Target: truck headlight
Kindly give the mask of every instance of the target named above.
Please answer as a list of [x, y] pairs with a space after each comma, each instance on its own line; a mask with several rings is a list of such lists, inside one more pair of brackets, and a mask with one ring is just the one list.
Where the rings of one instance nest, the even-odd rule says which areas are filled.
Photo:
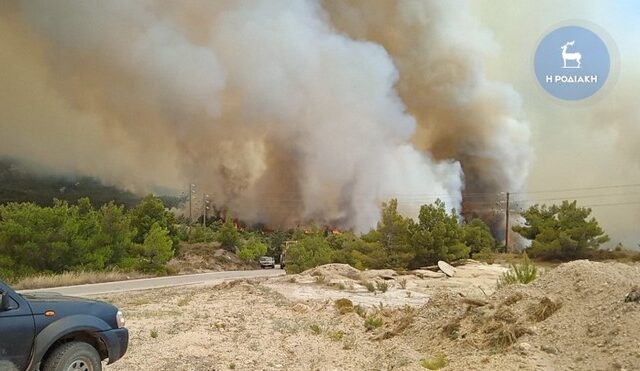
[[117, 327], [120, 328], [124, 327], [125, 325], [125, 320], [122, 311], [118, 310], [116, 315], [116, 319]]

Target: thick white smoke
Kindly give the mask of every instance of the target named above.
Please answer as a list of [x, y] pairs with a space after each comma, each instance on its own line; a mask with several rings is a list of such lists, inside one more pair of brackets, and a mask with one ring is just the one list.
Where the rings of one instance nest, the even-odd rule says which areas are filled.
[[494, 216], [495, 204], [501, 193], [523, 189], [527, 177], [531, 156], [529, 124], [521, 118], [521, 104], [519, 95], [508, 85], [489, 80], [485, 75], [484, 59], [498, 49], [487, 30], [479, 25], [466, 9], [466, 3], [462, 1], [414, 0], [395, 1], [377, 0], [366, 1], [350, 0], [324, 0], [336, 25], [354, 37], [378, 42], [388, 50], [398, 67], [400, 74], [398, 90], [410, 113], [416, 117], [419, 126], [413, 141], [417, 147], [433, 154], [436, 159], [454, 158], [460, 161], [465, 177], [464, 213], [468, 216], [480, 216], [491, 223], [495, 232], [502, 227], [502, 214]]
[[[345, 9], [317, 1], [192, 1], [179, 5], [156, 1], [24, 1], [20, 7], [3, 6], [0, 18], [7, 32], [0, 40], [10, 52], [17, 46], [28, 53], [15, 52], [6, 62], [21, 61], [31, 68], [45, 71], [47, 82], [38, 85], [38, 96], [53, 97], [34, 101], [19, 95], [0, 103], [0, 107], [26, 100], [42, 105], [40, 117], [28, 117], [37, 134], [18, 130], [22, 116], [19, 110], [1, 120], [2, 130], [10, 134], [0, 139], [0, 155], [10, 155], [56, 169], [97, 176], [107, 182], [143, 192], [159, 187], [178, 190], [196, 182], [199, 192], [208, 192], [215, 205], [226, 207], [243, 220], [275, 226], [289, 226], [310, 221], [363, 230], [376, 224], [380, 202], [402, 195], [421, 195], [420, 202], [401, 202], [407, 214], [415, 215], [418, 206], [439, 196], [451, 207], [460, 207], [464, 187], [477, 191], [493, 191], [503, 186], [519, 187], [526, 172], [528, 129], [517, 117], [518, 97], [505, 87], [486, 82], [482, 69], [443, 47], [451, 40], [455, 46], [466, 36], [446, 25], [446, 19], [461, 20], [447, 3], [426, 3], [426, 7], [414, 7], [412, 2], [358, 2]], [[416, 31], [418, 46], [406, 45], [408, 34], [391, 38], [344, 28], [340, 16], [387, 33]], [[69, 153], [50, 157], [5, 144], [30, 133], [38, 144]], [[92, 144], [61, 147], [46, 140], [48, 131], [59, 131], [63, 120], [73, 141]], [[353, 9], [369, 14], [376, 5], [381, 11], [391, 6], [403, 16], [389, 19], [368, 18]], [[61, 102], [56, 123], [46, 118], [52, 101]], [[0, 82], [16, 85], [20, 75], [0, 76]], [[425, 17], [445, 17], [441, 23], [422, 22], [414, 11]], [[512, 154], [505, 163], [501, 158], [506, 151]]]

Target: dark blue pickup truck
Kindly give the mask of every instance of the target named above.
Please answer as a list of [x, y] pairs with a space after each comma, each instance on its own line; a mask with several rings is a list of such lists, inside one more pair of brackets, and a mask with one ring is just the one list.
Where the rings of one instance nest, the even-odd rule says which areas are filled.
[[33, 371], [100, 371], [102, 367], [102, 360], [108, 359], [109, 364], [115, 362], [125, 354], [128, 346], [128, 331], [124, 326], [124, 319], [121, 312], [115, 306], [103, 302], [48, 293], [18, 294], [0, 280], [0, 371], [28, 370]]

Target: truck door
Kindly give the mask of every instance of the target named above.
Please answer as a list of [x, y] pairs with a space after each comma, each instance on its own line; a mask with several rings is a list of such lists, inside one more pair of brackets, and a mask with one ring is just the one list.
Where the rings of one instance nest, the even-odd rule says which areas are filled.
[[9, 297], [9, 306], [5, 309], [0, 308], [0, 370], [25, 370], [29, 363], [35, 334], [35, 330], [34, 321], [31, 310], [27, 302], [20, 296], [0, 281], [0, 291], [4, 292]]

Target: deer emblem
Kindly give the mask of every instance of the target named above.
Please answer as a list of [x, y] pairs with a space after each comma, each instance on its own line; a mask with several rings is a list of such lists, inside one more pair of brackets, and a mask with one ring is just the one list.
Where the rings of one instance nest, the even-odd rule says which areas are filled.
[[[566, 53], [569, 46], [573, 46], [575, 42], [575, 40], [572, 41], [568, 42], [561, 47], [562, 50], [563, 66], [562, 68], [581, 68], [581, 53], [577, 52]], [[576, 61], [578, 65], [571, 66], [567, 66], [567, 61]]]

